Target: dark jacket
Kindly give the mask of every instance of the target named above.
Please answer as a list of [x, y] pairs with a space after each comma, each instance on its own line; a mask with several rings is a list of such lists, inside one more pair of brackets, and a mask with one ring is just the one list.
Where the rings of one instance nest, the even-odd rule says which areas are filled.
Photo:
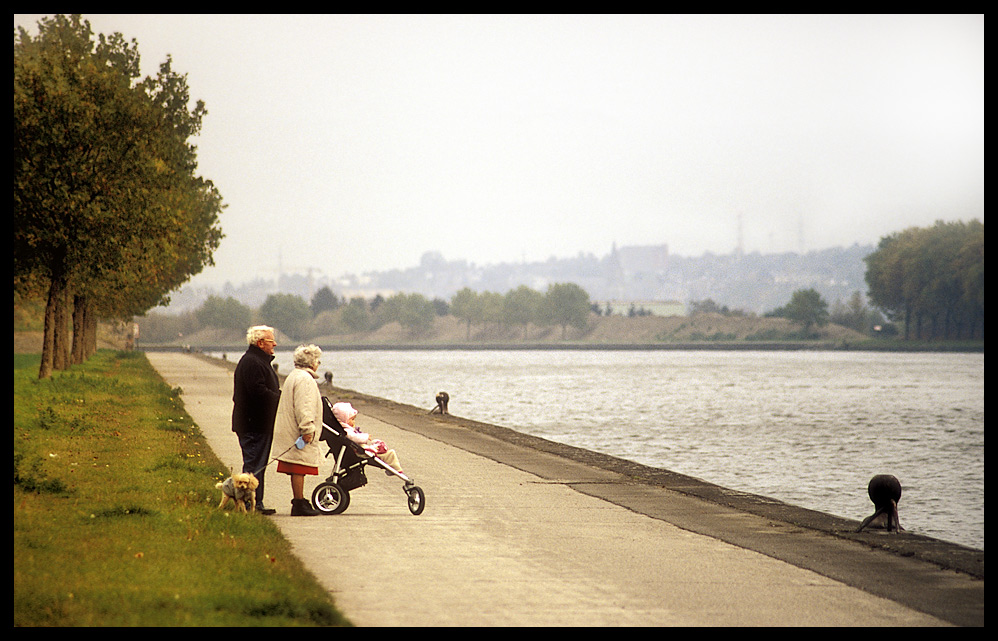
[[280, 386], [278, 377], [271, 364], [274, 358], [255, 345], [251, 345], [240, 359], [234, 373], [234, 384], [232, 422], [232, 431], [238, 433], [252, 432], [261, 433], [272, 433], [278, 404], [280, 397]]

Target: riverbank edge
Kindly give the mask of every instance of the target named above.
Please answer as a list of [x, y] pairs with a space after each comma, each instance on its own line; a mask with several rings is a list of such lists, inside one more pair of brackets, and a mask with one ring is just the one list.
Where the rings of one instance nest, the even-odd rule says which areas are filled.
[[[323, 393], [339, 400], [362, 400], [365, 405], [364, 413], [411, 431], [427, 434], [442, 427], [459, 427], [515, 445], [558, 456], [579, 463], [623, 475], [634, 482], [665, 489], [684, 495], [771, 520], [860, 543], [868, 547], [902, 557], [914, 558], [979, 579], [985, 580], [984, 551], [914, 533], [889, 534], [883, 531], [869, 528], [861, 533], [854, 532], [861, 522], [793, 505], [768, 497], [730, 489], [696, 478], [661, 468], [656, 468], [534, 436], [503, 427], [453, 415], [430, 414], [429, 409], [405, 404], [339, 387], [322, 385]], [[220, 359], [201, 353], [193, 354], [211, 363], [234, 370], [238, 359]], [[624, 506], [637, 511], [643, 511], [635, 506]]]

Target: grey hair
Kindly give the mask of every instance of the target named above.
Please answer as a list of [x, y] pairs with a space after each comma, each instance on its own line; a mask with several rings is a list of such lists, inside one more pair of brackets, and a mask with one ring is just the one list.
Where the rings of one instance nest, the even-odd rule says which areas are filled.
[[318, 367], [322, 353], [322, 350], [317, 346], [313, 344], [301, 345], [296, 348], [293, 355], [294, 366], [298, 368], [305, 368], [314, 370]]
[[264, 325], [259, 325], [248, 328], [246, 335], [247, 346], [255, 345], [260, 340], [265, 338], [267, 332], [274, 333], [274, 328]]

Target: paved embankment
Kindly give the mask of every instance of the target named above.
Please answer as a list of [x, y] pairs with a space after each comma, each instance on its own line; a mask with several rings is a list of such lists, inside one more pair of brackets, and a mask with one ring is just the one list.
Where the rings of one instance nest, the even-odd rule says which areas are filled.
[[[360, 411], [358, 425], [396, 448], [405, 469], [426, 492], [426, 511], [420, 516], [410, 515], [400, 481], [370, 470], [368, 485], [352, 492], [350, 507], [341, 516], [289, 517], [291, 492], [287, 477], [267, 468], [267, 503], [279, 511], [272, 517], [348, 618], [362, 626], [616, 626], [661, 625], [867, 626], [984, 625], [983, 553], [908, 534], [848, 533], [857, 523], [720, 488], [685, 477], [450, 416], [443, 416], [337, 389], [333, 400], [350, 400]], [[169, 385], [182, 387], [186, 407], [222, 461], [235, 470], [241, 466], [238, 444], [230, 429], [232, 366], [193, 355], [160, 352], [147, 355]], [[309, 493], [318, 478], [305, 482]]]

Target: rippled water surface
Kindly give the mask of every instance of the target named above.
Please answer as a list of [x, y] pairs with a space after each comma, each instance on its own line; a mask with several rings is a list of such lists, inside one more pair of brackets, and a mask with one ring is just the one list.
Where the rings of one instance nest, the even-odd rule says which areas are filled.
[[[785, 502], [857, 520], [873, 512], [865, 487], [873, 474], [892, 473], [901, 480], [904, 490], [900, 505], [901, 525], [911, 531], [984, 549], [984, 359], [982, 354], [898, 354], [865, 352], [577, 351], [326, 351], [320, 371], [332, 371], [337, 386], [430, 409], [439, 390], [449, 392], [451, 413], [697, 477], [726, 487], [777, 498]], [[277, 352], [282, 373], [292, 369], [290, 353]]]

